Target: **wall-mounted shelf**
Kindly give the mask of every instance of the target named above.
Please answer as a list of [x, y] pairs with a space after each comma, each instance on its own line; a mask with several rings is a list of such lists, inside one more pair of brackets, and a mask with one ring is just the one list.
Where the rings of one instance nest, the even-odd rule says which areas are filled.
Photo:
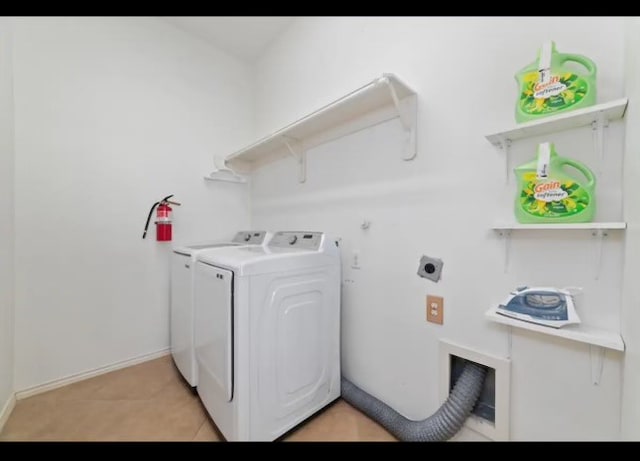
[[588, 222], [584, 223], [551, 223], [531, 224], [511, 223], [497, 224], [491, 227], [496, 231], [513, 230], [565, 230], [576, 229], [599, 230], [615, 230], [626, 229], [626, 222]]
[[572, 325], [568, 325], [561, 328], [554, 328], [540, 325], [512, 318], [496, 313], [494, 308], [492, 308], [485, 312], [485, 317], [491, 321], [514, 327], [546, 334], [605, 348], [621, 351], [625, 350], [624, 341], [619, 333], [596, 328], [582, 324]]
[[[306, 151], [311, 147], [396, 117], [399, 118], [406, 135], [406, 142], [401, 156], [402, 160], [412, 160], [417, 152], [416, 136], [417, 108], [417, 94], [393, 74], [383, 74], [382, 76], [323, 107], [248, 146], [226, 157], [226, 165], [238, 170], [250, 170], [277, 152], [291, 154], [300, 165], [299, 181], [304, 183], [306, 176]], [[322, 137], [325, 132], [328, 136]]]
[[[558, 132], [590, 125], [593, 131], [593, 139], [598, 158], [603, 159], [604, 153], [604, 128], [608, 127], [610, 121], [620, 119], [624, 117], [628, 103], [628, 98], [622, 98], [609, 102], [595, 105], [585, 108], [561, 113], [557, 115], [544, 117], [539, 120], [518, 124], [507, 130], [486, 135], [486, 139], [497, 148], [508, 154], [511, 143], [516, 140]], [[511, 174], [509, 164], [509, 155], [505, 156], [505, 169], [507, 183]]]
[[485, 312], [485, 318], [494, 322], [509, 326], [509, 345], [511, 342], [511, 327], [518, 328], [535, 332], [563, 338], [574, 341], [590, 344], [591, 378], [594, 385], [598, 385], [601, 379], [603, 368], [605, 350], [610, 349], [622, 352], [625, 350], [625, 345], [621, 335], [617, 332], [601, 329], [582, 324], [575, 325], [568, 325], [561, 328], [557, 328], [548, 327], [512, 318], [496, 313], [494, 307]]
[[[509, 149], [513, 141], [531, 137], [547, 135], [585, 126], [591, 126], [594, 149], [602, 167], [605, 150], [605, 131], [610, 121], [624, 118], [628, 102], [627, 97], [613, 101], [542, 118], [531, 122], [515, 124], [512, 128], [485, 136], [489, 142], [504, 153], [505, 179], [508, 184], [511, 176]], [[508, 326], [509, 351], [511, 351], [511, 335], [512, 327], [518, 328], [585, 343], [590, 345], [591, 375], [593, 384], [598, 385], [601, 379], [606, 349], [625, 351], [624, 341], [618, 332], [608, 331], [582, 324], [570, 325], [557, 329], [522, 321], [501, 315], [492, 308], [485, 313], [485, 317], [491, 321]], [[624, 231], [628, 225], [624, 222], [592, 222], [588, 223], [542, 224], [500, 223], [491, 227], [504, 241], [504, 272], [508, 270], [510, 239], [512, 231], [551, 231], [586, 230], [596, 239], [595, 254], [595, 279], [599, 278], [602, 257], [603, 241], [612, 231]]]
[[596, 124], [601, 120], [607, 120], [607, 121], [619, 119], [624, 116], [628, 102], [628, 98], [622, 98], [610, 102], [594, 105], [583, 109], [579, 109], [545, 117], [534, 121], [518, 124], [507, 130], [500, 132], [486, 135], [487, 140], [497, 147], [501, 147], [504, 141], [513, 141], [530, 137], [554, 133], [574, 128]]
[[599, 278], [601, 264], [603, 242], [604, 238], [608, 237], [610, 231], [620, 231], [625, 230], [627, 226], [626, 222], [587, 222], [583, 223], [550, 223], [532, 224], [510, 223], [492, 225], [492, 229], [497, 232], [500, 237], [504, 238], [504, 272], [506, 273], [508, 268], [509, 260], [510, 239], [512, 231], [522, 230], [549, 231], [578, 230], [585, 230], [590, 231], [593, 237], [596, 238], [595, 261], [595, 280]]

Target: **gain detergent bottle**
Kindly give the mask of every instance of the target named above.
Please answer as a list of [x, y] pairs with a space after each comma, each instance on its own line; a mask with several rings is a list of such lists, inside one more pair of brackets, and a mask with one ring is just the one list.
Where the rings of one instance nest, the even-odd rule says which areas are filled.
[[[519, 123], [534, 120], [563, 111], [573, 110], [590, 106], [596, 104], [596, 66], [593, 61], [581, 55], [557, 53], [554, 41], [549, 41], [542, 46], [538, 53], [537, 61], [520, 70], [515, 76], [518, 86], [519, 95], [516, 105], [515, 119]], [[576, 66], [570, 63], [578, 63], [584, 71], [575, 71]]]
[[[515, 217], [519, 223], [576, 223], [592, 221], [595, 214], [595, 177], [592, 171], [582, 163], [559, 156], [556, 151], [553, 144], [548, 142], [538, 145], [537, 159], [514, 169], [517, 180], [517, 194], [515, 202]], [[577, 177], [567, 172], [567, 166], [572, 167], [583, 175], [587, 182], [580, 182]]]

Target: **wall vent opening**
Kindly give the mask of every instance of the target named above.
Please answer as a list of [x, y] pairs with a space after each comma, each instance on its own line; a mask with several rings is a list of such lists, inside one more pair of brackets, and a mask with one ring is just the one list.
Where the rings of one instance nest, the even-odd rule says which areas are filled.
[[474, 362], [488, 368], [481, 395], [471, 414], [466, 421], [464, 427], [472, 430], [489, 439], [499, 441], [509, 440], [510, 371], [510, 359], [489, 355], [472, 348], [459, 345], [445, 340], [441, 340], [439, 351], [439, 398], [441, 403], [446, 400], [467, 361]]
[[[487, 367], [487, 372], [481, 393], [472, 411], [472, 414], [489, 422], [495, 425], [495, 368]], [[467, 362], [477, 363], [454, 355], [450, 355], [451, 364], [450, 365], [450, 391], [452, 391], [455, 384], [462, 373], [465, 365]]]

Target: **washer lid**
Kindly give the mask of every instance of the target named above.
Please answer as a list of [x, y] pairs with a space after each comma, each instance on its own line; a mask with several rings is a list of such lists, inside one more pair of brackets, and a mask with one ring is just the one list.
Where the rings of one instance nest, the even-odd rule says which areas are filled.
[[186, 248], [192, 250], [197, 250], [201, 249], [214, 248], [230, 246], [238, 246], [242, 244], [229, 242], [227, 243], [203, 244], [194, 245], [190, 245], [184, 248]]
[[185, 245], [176, 245], [173, 247], [173, 251], [184, 255], [191, 256], [195, 253], [202, 250], [213, 249], [227, 247], [233, 247], [251, 245], [265, 245], [270, 240], [272, 233], [268, 231], [260, 231], [248, 230], [237, 232], [231, 241], [220, 240], [197, 242]]
[[[277, 232], [267, 246], [247, 246], [218, 249], [214, 251], [204, 251], [198, 253], [196, 259], [203, 263], [232, 270], [239, 276], [295, 270], [330, 265], [339, 265], [339, 251], [335, 244], [322, 233], [302, 232]], [[314, 236], [305, 238], [305, 234]]]
[[216, 242], [200, 243], [196, 244], [192, 244], [181, 246], [176, 246], [173, 248], [173, 252], [191, 256], [195, 253], [202, 250], [208, 249], [228, 247], [235, 247], [243, 245], [239, 243], [227, 242], [222, 242], [218, 241]]

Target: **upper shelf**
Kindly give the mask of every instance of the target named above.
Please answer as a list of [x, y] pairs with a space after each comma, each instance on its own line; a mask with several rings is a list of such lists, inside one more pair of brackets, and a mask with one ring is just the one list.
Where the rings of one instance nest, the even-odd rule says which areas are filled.
[[[417, 105], [415, 92], [393, 74], [385, 73], [380, 77], [300, 119], [244, 148], [226, 157], [226, 164], [232, 166], [245, 165], [255, 163], [277, 150], [288, 152], [301, 161], [304, 151], [311, 146], [308, 140], [330, 131], [340, 131], [334, 138], [393, 118], [399, 117], [405, 131], [410, 135], [407, 147], [403, 154], [404, 160], [411, 160], [416, 154], [416, 145], [415, 140]], [[339, 129], [355, 120], [365, 118], [356, 126], [350, 126], [350, 130]], [[321, 141], [326, 142], [328, 138]]]
[[606, 121], [619, 119], [624, 116], [628, 102], [628, 98], [622, 98], [610, 102], [599, 104], [582, 109], [564, 112], [557, 115], [545, 117], [534, 121], [518, 124], [514, 128], [504, 131], [492, 134], [486, 135], [487, 140], [494, 145], [499, 146], [505, 141], [509, 141], [558, 132], [569, 129], [590, 125], [596, 122]]

